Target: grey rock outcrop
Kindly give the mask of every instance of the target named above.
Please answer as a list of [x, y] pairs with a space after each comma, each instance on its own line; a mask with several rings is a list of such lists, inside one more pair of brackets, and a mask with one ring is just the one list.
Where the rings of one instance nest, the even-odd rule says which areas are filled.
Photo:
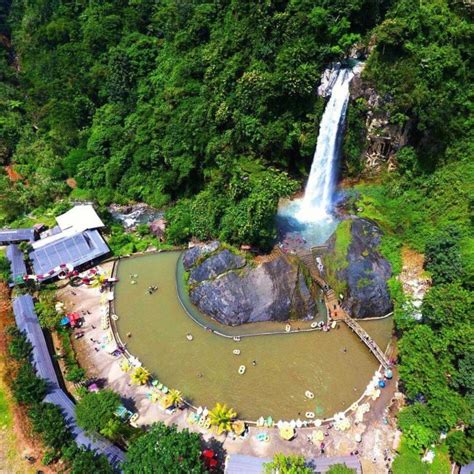
[[242, 268], [246, 263], [245, 258], [234, 254], [226, 249], [208, 258], [200, 265], [192, 269], [190, 275], [189, 282], [191, 285], [215, 278], [221, 274], [234, 269]]
[[[316, 308], [311, 289], [307, 286], [303, 272], [299, 265], [290, 261], [283, 256], [255, 267], [245, 265], [245, 260], [237, 256], [229, 257], [229, 251], [224, 250], [212, 256], [200, 263], [191, 270], [190, 279], [190, 297], [192, 302], [203, 312], [224, 324], [234, 326], [246, 323], [266, 321], [285, 321], [291, 319], [298, 319], [313, 316]], [[186, 260], [198, 261], [194, 256], [194, 251], [192, 256]], [[233, 264], [235, 269], [229, 269]]]
[[339, 286], [339, 290], [344, 293], [343, 307], [353, 317], [357, 318], [376, 317], [383, 316], [392, 311], [393, 307], [387, 283], [392, 274], [391, 265], [380, 253], [379, 247], [383, 233], [375, 224], [366, 219], [352, 218], [350, 222], [350, 241], [346, 253], [343, 257], [344, 262], [341, 266], [341, 256], [335, 258], [334, 250], [336, 245], [336, 232], [329, 240], [327, 254], [323, 257], [329, 273], [323, 273], [323, 277], [336, 278], [337, 282], [329, 281], [331, 285]]
[[209, 243], [201, 245], [197, 245], [187, 251], [184, 255], [183, 259], [183, 263], [185, 270], [189, 271], [197, 262], [200, 258], [210, 254], [216, 251], [219, 247], [219, 241], [213, 241]]
[[338, 74], [342, 64], [338, 62], [331, 65], [329, 68], [325, 69], [321, 77], [321, 81], [318, 87], [317, 91], [318, 95], [326, 98], [330, 96], [334, 85], [337, 79]]
[[388, 95], [383, 96], [379, 95], [372, 85], [364, 79], [362, 74], [363, 68], [362, 64], [355, 73], [350, 85], [351, 100], [364, 99], [367, 107], [366, 122], [366, 140], [367, 144], [363, 156], [365, 173], [369, 175], [377, 174], [381, 169], [385, 168], [391, 171], [397, 167], [396, 156], [397, 151], [408, 144], [409, 136], [412, 127], [412, 123], [409, 120], [402, 124], [394, 123], [390, 119], [389, 106], [393, 99]]
[[382, 235], [382, 231], [373, 223], [365, 219], [353, 219], [351, 227], [351, 242], [348, 249], [347, 256], [348, 265], [339, 276], [347, 281], [348, 294], [345, 303], [346, 310], [354, 317], [358, 318], [384, 316], [393, 310], [393, 306], [386, 281], [391, 277], [392, 272], [390, 263], [380, 254], [379, 247]]

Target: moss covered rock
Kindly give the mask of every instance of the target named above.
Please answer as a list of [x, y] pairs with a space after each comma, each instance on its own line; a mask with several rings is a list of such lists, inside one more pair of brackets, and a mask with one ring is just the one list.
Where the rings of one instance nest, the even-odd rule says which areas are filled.
[[351, 316], [358, 318], [383, 316], [393, 310], [393, 305], [389, 293], [387, 281], [392, 275], [391, 264], [381, 255], [379, 248], [383, 232], [372, 222], [365, 219], [353, 218], [342, 221], [329, 241], [329, 249], [323, 259], [325, 267], [323, 275], [330, 285], [339, 294], [344, 294], [344, 306]]

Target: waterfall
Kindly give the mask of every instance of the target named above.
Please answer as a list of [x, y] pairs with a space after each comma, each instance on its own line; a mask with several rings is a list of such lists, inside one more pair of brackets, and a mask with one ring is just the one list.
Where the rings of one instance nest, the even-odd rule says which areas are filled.
[[342, 138], [342, 134], [349, 97], [349, 84], [354, 74], [351, 69], [340, 69], [333, 86], [330, 98], [326, 106], [320, 125], [316, 148], [305, 193], [296, 216], [300, 222], [313, 222], [330, 219], [333, 203], [333, 197], [335, 185], [336, 171]]

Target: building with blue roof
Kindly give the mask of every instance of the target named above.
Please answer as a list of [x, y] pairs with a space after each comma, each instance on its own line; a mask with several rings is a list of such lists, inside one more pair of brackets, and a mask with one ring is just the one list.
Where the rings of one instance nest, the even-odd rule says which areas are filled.
[[18, 328], [25, 333], [32, 346], [32, 362], [38, 376], [46, 380], [48, 387], [48, 392], [43, 402], [52, 403], [59, 407], [63, 413], [65, 420], [78, 444], [86, 447], [100, 454], [106, 455], [112, 465], [118, 468], [124, 460], [124, 452], [109, 441], [99, 437], [91, 438], [77, 425], [75, 415], [74, 403], [60, 385], [59, 380], [52, 361], [44, 335], [35, 312], [33, 298], [29, 295], [24, 295], [13, 299], [13, 311]]
[[10, 244], [7, 248], [6, 252], [6, 256], [10, 263], [11, 281], [9, 286], [14, 286], [15, 282], [22, 281], [24, 275], [27, 274], [27, 270], [26, 265], [24, 259], [24, 255], [22, 251], [14, 244]]
[[0, 245], [4, 245], [15, 244], [25, 241], [30, 243], [36, 240], [37, 236], [36, 231], [32, 228], [27, 228], [25, 229], [0, 229]]
[[32, 245], [33, 250], [29, 254], [34, 274], [42, 276], [42, 281], [54, 278], [62, 271], [60, 267], [65, 265], [76, 269], [81, 269], [95, 264], [111, 251], [99, 231], [104, 225], [92, 205], [78, 205], [56, 218], [58, 225], [49, 232], [47, 236], [36, 241]]

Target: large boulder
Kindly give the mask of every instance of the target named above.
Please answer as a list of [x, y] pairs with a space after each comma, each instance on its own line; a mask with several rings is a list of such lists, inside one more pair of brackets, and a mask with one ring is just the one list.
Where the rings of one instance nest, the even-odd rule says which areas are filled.
[[[330, 240], [328, 253], [324, 258], [326, 275], [330, 284], [335, 287], [336, 291], [344, 294], [344, 307], [352, 317], [359, 318], [384, 316], [393, 310], [393, 304], [389, 292], [387, 281], [392, 275], [391, 265], [380, 253], [379, 248], [383, 233], [374, 223], [366, 219], [352, 218], [341, 223], [339, 230], [343, 227], [349, 232], [349, 236], [337, 231]], [[341, 240], [346, 243], [341, 246]]]
[[192, 269], [190, 273], [189, 282], [191, 285], [207, 280], [216, 278], [217, 276], [230, 270], [241, 268], [246, 264], [245, 258], [234, 254], [227, 249], [226, 249], [208, 258], [200, 265]]
[[186, 271], [189, 271], [198, 261], [200, 259], [214, 252], [218, 249], [220, 245], [218, 241], [213, 241], [207, 244], [197, 245], [193, 247], [184, 254], [183, 260], [183, 264]]
[[[280, 257], [255, 267], [245, 264], [245, 260], [238, 256], [230, 257], [228, 251], [224, 250], [212, 256], [195, 266], [190, 272], [190, 297], [192, 302], [203, 312], [224, 324], [234, 326], [246, 323], [266, 321], [283, 321], [314, 316], [316, 306], [310, 289], [307, 285], [303, 271], [299, 264], [295, 262], [290, 262], [286, 257]], [[238, 268], [229, 269], [229, 265]]]

